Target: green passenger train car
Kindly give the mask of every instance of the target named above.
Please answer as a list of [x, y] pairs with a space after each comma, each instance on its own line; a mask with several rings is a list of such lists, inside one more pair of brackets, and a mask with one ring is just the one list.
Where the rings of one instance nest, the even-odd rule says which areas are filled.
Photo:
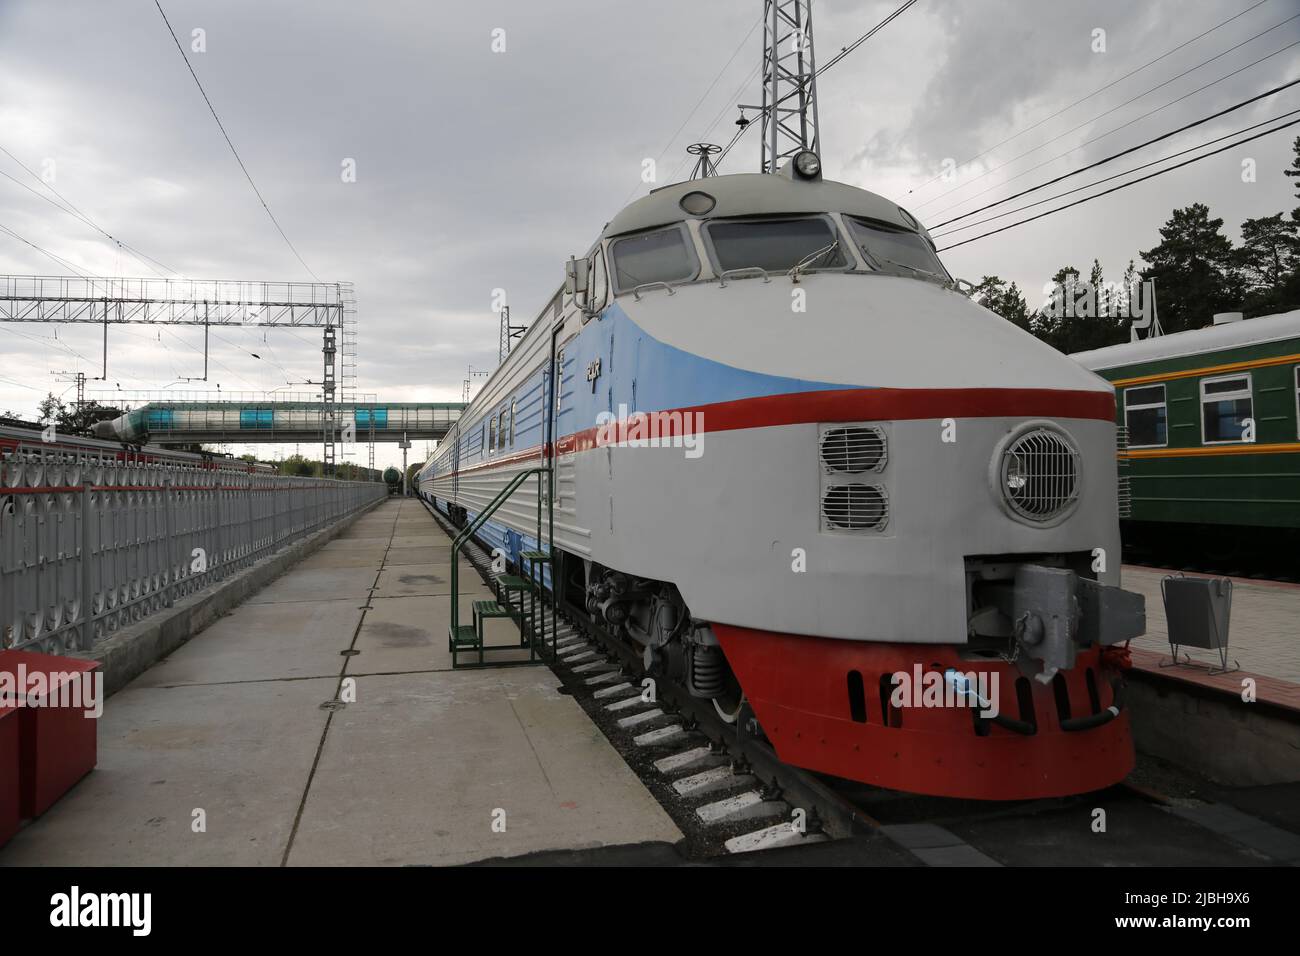
[[1294, 547], [1300, 540], [1300, 310], [1243, 321], [1238, 315], [1219, 316], [1212, 326], [1075, 354], [1071, 357], [1111, 382], [1116, 390], [1117, 423], [1121, 430], [1120, 472], [1126, 542], [1157, 538], [1168, 544], [1198, 547], [1210, 554]]

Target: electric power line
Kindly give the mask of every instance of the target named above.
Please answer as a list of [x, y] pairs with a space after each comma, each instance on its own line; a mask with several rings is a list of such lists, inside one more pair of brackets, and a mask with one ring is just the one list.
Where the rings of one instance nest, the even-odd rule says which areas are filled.
[[[669, 139], [655, 160], [656, 164], [660, 161], [704, 102], [748, 41], [758, 26], [762, 24], [764, 18], [760, 16], [751, 27], [730, 57], [723, 66], [705, 91], [696, 102], [689, 113]], [[631, 198], [640, 187], [637, 185], [621, 205], [626, 205]]]
[[931, 236], [935, 239], [941, 239], [954, 235], [958, 232], [973, 228], [1065, 197], [1164, 163], [1176, 158], [1259, 128], [1300, 113], [1300, 109], [1296, 109], [1195, 145], [1112, 175], [1058, 194], [964, 225], [957, 226], [945, 233]]
[[[1252, 38], [1208, 59], [1164, 82], [1148, 89], [1124, 102], [1037, 145], [949, 190], [919, 204], [915, 207], [917, 211], [957, 191], [964, 189], [983, 178], [1072, 133], [1084, 128], [1205, 65], [1300, 16], [1297, 14]], [[1065, 155], [1121, 130], [1224, 81], [1300, 44], [1297, 40], [1278, 50], [1259, 58], [1204, 85], [1076, 146], [1065, 153], [1036, 165], [1000, 183], [953, 203], [939, 211], [938, 216], [959, 205], [1058, 159]]]
[[77, 266], [51, 252], [34, 242], [25, 238], [5, 225], [0, 224], [0, 231], [29, 246], [54, 261], [68, 271], [81, 278], [94, 279], [84, 267]]
[[1117, 186], [1093, 195], [1081, 198], [1058, 208], [1052, 209], [1027, 218], [941, 248], [936, 251], [943, 252], [1006, 231], [1127, 188], [1176, 170], [1253, 141], [1299, 124], [1300, 118], [1285, 124], [1226, 145], [1215, 150]]
[[[1151, 66], [1257, 8], [1270, 0], [1259, 0], [1251, 6], [1132, 70], [1117, 79], [1098, 88], [1027, 127], [1022, 128], [1010, 136], [980, 153], [958, 164], [964, 166], [985, 156], [1022, 135], [1035, 129], [1064, 112], [1097, 95]], [[943, 177], [941, 172], [915, 189], [909, 191], [909, 195], [932, 184]]]
[[302, 266], [317, 282], [321, 281], [301, 256], [277, 220], [238, 153], [212, 103], [195, 72], [159, 1], [155, 0], [155, 4], [190, 74], [204, 99], [226, 142], [254, 192], [276, 229]]
[[917, 0], [907, 0], [903, 4], [847, 47], [842, 48], [838, 54], [821, 67], [816, 70], [814, 76], [819, 76], [855, 50], [914, 4]]
[[932, 226], [931, 230], [939, 229], [994, 207], [1057, 183], [1095, 168], [1223, 116], [1253, 103], [1300, 84], [1300, 79], [1295, 79], [1235, 104], [1215, 113], [1084, 166], [1049, 180]]
[[0, 150], [37, 181], [61, 200], [61, 204], [26, 185], [8, 173], [0, 171], [3, 176], [69, 215], [73, 216], [100, 233], [120, 248], [124, 249], [152, 271], [161, 276], [151, 263], [175, 274], [179, 273], [155, 259], [140, 252], [129, 244], [106, 231], [45, 180], [8, 150], [0, 145]]

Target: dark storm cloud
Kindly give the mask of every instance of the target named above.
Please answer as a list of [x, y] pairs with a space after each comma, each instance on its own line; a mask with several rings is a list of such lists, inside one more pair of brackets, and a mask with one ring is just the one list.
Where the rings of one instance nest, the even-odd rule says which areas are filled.
[[[726, 143], [734, 131], [735, 101], [754, 102], [762, 31], [752, 33], [721, 77], [717, 72], [760, 17], [761, 1], [501, 0], [468, 4], [323, 0], [164, 0], [163, 5], [187, 50], [193, 29], [205, 29], [207, 51], [190, 57], [248, 168], [304, 259], [322, 279], [355, 282], [360, 314], [360, 388], [395, 399], [456, 399], [467, 368], [495, 365], [497, 320], [490, 311], [493, 289], [506, 288], [516, 320], [532, 318], [558, 285], [565, 257], [583, 251], [623, 201], [650, 188], [638, 180], [643, 158], [658, 158], [662, 183], [695, 139]], [[944, 157], [969, 158], [1254, 1], [1044, 2], [1025, 0], [923, 0], [819, 81], [827, 174], [897, 198], [932, 222], [982, 189], [1300, 36], [1296, 21], [1154, 96], [975, 183], [971, 177], [1296, 12], [1289, 0], [1273, 0], [1179, 54], [997, 151], [952, 184], [928, 185]], [[37, 171], [53, 159], [59, 190], [105, 228], [187, 277], [309, 279], [265, 216], [209, 115], [152, 3], [132, 0], [0, 0], [0, 143]], [[1177, 204], [1205, 200], [1235, 228], [1241, 219], [1294, 206], [1279, 174], [1290, 141], [1278, 136], [1250, 152], [1259, 159], [1260, 183], [1244, 188], [1234, 154], [1165, 178], [1130, 196], [956, 251], [948, 260], [961, 275], [1003, 274], [1031, 290], [1067, 260], [1084, 268], [1095, 254], [1116, 276]], [[0, 407], [30, 411], [59, 368], [98, 372], [99, 332], [88, 327], [0, 326]], [[7, 179], [0, 179], [0, 223], [99, 275], [149, 275], [148, 267]], [[229, 329], [213, 345], [214, 377], [226, 389], [267, 389], [320, 374], [317, 336]], [[200, 372], [201, 333], [138, 328], [111, 332], [110, 383], [153, 389]], [[1228, 104], [1294, 72], [1294, 50], [1027, 178], [1028, 183]], [[817, 52], [823, 62], [898, 6], [897, 0], [823, 0], [816, 5]], [[0, 272], [58, 274], [58, 265], [0, 235]], [[755, 169], [758, 143], [752, 132], [729, 157], [724, 172]], [[666, 142], [716, 76], [717, 83], [677, 139]], [[1091, 30], [1107, 30], [1107, 53], [1091, 52]], [[0, 168], [39, 190], [14, 163], [0, 155]], [[1263, 110], [1221, 127], [1210, 136], [1272, 114]], [[356, 161], [357, 182], [340, 181], [343, 160]], [[505, 30], [506, 53], [490, 50], [496, 28]]]

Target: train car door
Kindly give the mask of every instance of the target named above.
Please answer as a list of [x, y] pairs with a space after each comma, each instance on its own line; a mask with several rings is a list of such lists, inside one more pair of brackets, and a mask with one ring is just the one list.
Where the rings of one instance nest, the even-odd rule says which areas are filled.
[[452, 479], [451, 502], [458, 503], [460, 451], [461, 446], [459, 424], [453, 430], [451, 437], [453, 444], [453, 449], [451, 459]]

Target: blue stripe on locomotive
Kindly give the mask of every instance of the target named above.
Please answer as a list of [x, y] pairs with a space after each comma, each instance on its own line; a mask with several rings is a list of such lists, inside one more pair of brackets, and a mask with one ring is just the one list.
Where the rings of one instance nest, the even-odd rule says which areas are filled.
[[[580, 334], [564, 346], [558, 432], [561, 437], [596, 425], [599, 412], [617, 412], [622, 405], [629, 411], [652, 411], [704, 405], [772, 395], [862, 387], [762, 373], [727, 365], [660, 342], [636, 324], [617, 301], [605, 310], [600, 321], [588, 322]], [[513, 396], [491, 406], [492, 416], [509, 407], [512, 399], [519, 401], [515, 448], [533, 447], [542, 444], [543, 404], [546, 388], [546, 369], [541, 365]], [[462, 423], [460, 458], [462, 465], [485, 460], [480, 434], [486, 415]], [[586, 376], [598, 358], [601, 366], [593, 384]]]

